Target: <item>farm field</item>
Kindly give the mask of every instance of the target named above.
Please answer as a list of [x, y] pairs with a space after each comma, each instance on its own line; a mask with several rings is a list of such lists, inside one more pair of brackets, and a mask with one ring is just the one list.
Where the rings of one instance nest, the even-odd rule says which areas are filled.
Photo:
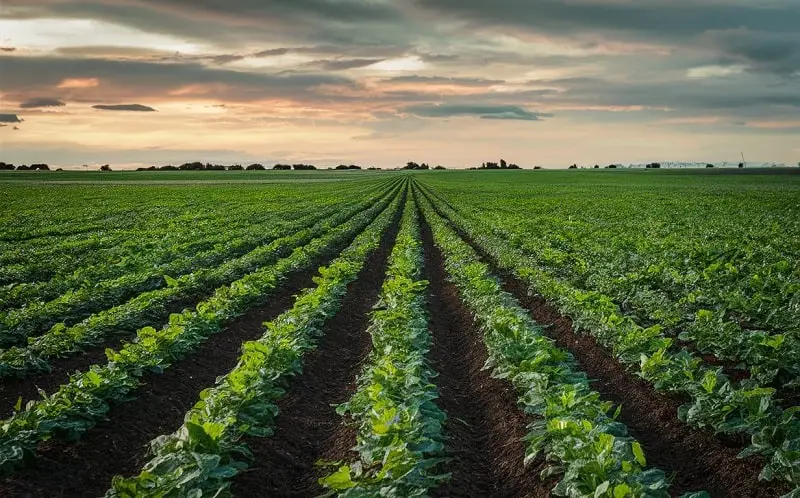
[[0, 496], [337, 496], [800, 497], [800, 175], [790, 170], [585, 171], [273, 172], [46, 172], [0, 173]]

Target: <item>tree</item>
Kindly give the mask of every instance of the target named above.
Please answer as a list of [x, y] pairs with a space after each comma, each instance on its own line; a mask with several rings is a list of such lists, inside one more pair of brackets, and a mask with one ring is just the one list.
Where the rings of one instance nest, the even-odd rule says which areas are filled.
[[15, 166], [14, 165], [10, 163], [0, 162], [0, 170], [14, 170], [15, 168]]
[[315, 170], [317, 169], [314, 165], [308, 164], [294, 164], [292, 166], [294, 170]]
[[704, 167], [709, 168], [714, 168], [714, 165], [710, 163], [709, 163]]
[[112, 171], [112, 170], [109, 164], [106, 164], [100, 167], [100, 171], [104, 171], [108, 172]]
[[203, 163], [199, 162], [192, 162], [190, 163], [185, 163], [179, 166], [178, 169], [181, 170], [190, 170], [194, 171], [206, 169]]
[[568, 169], [577, 169], [577, 165], [575, 164], [571, 164], [573, 165], [570, 165]]
[[242, 165], [236, 164], [237, 165], [232, 165], [227, 168], [227, 170], [232, 171], [240, 171], [244, 170], [244, 167]]
[[744, 164], [745, 163], [742, 162], [738, 163], [738, 168], [744, 168]]
[[503, 169], [507, 169], [507, 164], [505, 160], [501, 158], [500, 163], [500, 168]]
[[274, 170], [291, 170], [292, 168], [292, 166], [288, 164], [276, 164], [271, 168]]
[[543, 168], [540, 166], [534, 166], [534, 168], [532, 169], [536, 170], [540, 170]]
[[435, 170], [444, 170], [447, 168], [441, 165], [438, 165], [433, 168]]
[[28, 166], [23, 164], [16, 167], [16, 170], [19, 171], [28, 171], [32, 169]]
[[260, 170], [262, 171], [266, 169], [263, 165], [256, 163], [248, 165], [245, 169], [248, 171], [251, 171]]
[[48, 171], [50, 170], [48, 164], [38, 163], [37, 164], [33, 164], [30, 166], [30, 170], [39, 171]]

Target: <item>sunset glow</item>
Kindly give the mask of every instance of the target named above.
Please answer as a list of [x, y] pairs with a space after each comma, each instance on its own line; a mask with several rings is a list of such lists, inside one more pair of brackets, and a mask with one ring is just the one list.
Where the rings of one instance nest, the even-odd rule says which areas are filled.
[[504, 157], [525, 167], [663, 161], [735, 161], [742, 151], [753, 160], [795, 164], [800, 136], [800, 4], [793, 0], [763, 2], [665, 1], [637, 3], [608, 0], [548, 0], [541, 2], [454, 0], [347, 0], [275, 1], [93, 0], [77, 3], [54, 0], [5, 0], [0, 7], [0, 160], [16, 163], [46, 162], [62, 166], [110, 163], [132, 166], [200, 160], [225, 163], [306, 161], [328, 166], [342, 162], [391, 167], [413, 160], [463, 168]]

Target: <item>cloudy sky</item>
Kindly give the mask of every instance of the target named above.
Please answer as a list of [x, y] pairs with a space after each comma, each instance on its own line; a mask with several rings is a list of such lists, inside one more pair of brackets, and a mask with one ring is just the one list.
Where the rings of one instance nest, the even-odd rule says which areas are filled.
[[738, 161], [740, 150], [750, 160], [797, 164], [800, 154], [800, 4], [795, 0], [2, 0], [0, 7], [0, 160], [17, 163], [44, 162], [61, 165], [112, 163], [118, 165], [163, 164], [197, 160], [217, 162], [312, 162], [323, 166], [344, 162], [389, 167], [412, 160], [462, 167], [502, 157], [525, 166], [664, 161]]

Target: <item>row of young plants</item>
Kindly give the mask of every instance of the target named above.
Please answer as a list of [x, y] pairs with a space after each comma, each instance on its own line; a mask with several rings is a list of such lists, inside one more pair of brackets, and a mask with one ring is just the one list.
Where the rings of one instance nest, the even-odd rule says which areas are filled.
[[425, 219], [431, 228], [435, 243], [442, 251], [447, 272], [482, 331], [489, 358], [485, 367], [492, 370], [493, 377], [509, 380], [520, 395], [518, 402], [527, 413], [535, 415], [536, 419], [528, 428], [525, 464], [542, 457], [550, 464], [542, 473], [543, 478], [560, 474], [561, 478], [553, 490], [554, 495], [574, 497], [626, 497], [633, 496], [668, 497], [668, 481], [663, 471], [646, 467], [646, 460], [641, 444], [627, 434], [627, 428], [616, 420], [621, 407], [613, 411], [613, 403], [601, 400], [600, 395], [591, 388], [584, 372], [580, 371], [569, 353], [557, 347], [511, 295], [503, 291], [499, 282], [475, 251], [457, 235], [435, 211], [426, 198], [419, 197]]
[[[100, 190], [74, 185], [60, 195], [53, 195], [53, 186], [47, 189], [20, 187], [20, 196], [10, 198], [8, 208], [15, 216], [3, 218], [2, 228], [18, 224], [20, 229], [35, 233], [37, 225], [60, 227], [68, 234], [31, 238], [23, 242], [6, 243], [0, 252], [0, 303], [4, 295], [3, 286], [13, 295], [18, 284], [39, 282], [69, 278], [76, 269], [88, 268], [87, 280], [96, 281], [117, 262], [133, 268], [137, 260], [176, 246], [199, 241], [205, 233], [217, 233], [222, 219], [226, 228], [261, 219], [264, 214], [306, 212], [323, 203], [341, 203], [359, 196], [370, 188], [381, 188], [375, 180], [366, 185], [360, 185], [356, 182], [343, 182], [338, 190], [325, 189], [323, 185], [279, 185], [267, 189], [230, 187], [217, 185], [174, 188], [161, 186], [118, 186]], [[94, 220], [93, 230], [84, 233], [80, 228], [81, 219], [88, 217]], [[152, 201], [143, 204], [143, 197]]]
[[[161, 236], [161, 232], [139, 231], [131, 239], [138, 240], [155, 237], [160, 237], [160, 244], [154, 248], [130, 247], [129, 252], [110, 263], [103, 258], [95, 264], [91, 264], [77, 268], [67, 275], [58, 275], [46, 281], [20, 283], [0, 290], [0, 319], [7, 322], [9, 310], [23, 306], [31, 308], [58, 298], [65, 306], [69, 304], [69, 294], [81, 293], [81, 288], [92, 287], [111, 288], [124, 285], [125, 281], [118, 282], [114, 279], [134, 274], [141, 281], [153, 280], [153, 285], [159, 285], [158, 277], [165, 273], [174, 276], [188, 271], [192, 268], [204, 265], [206, 261], [222, 261], [228, 255], [242, 254], [263, 243], [262, 230], [282, 219], [273, 213], [266, 213], [253, 220], [237, 220], [231, 223], [220, 217], [211, 222], [193, 226], [191, 231], [184, 233], [176, 240]], [[223, 225], [227, 228], [224, 232], [218, 229]], [[187, 241], [186, 235], [194, 238]], [[65, 314], [70, 314], [68, 307]]]
[[[51, 301], [32, 303], [23, 308], [0, 314], [0, 348], [23, 344], [27, 338], [35, 336], [59, 323], [72, 325], [96, 312], [115, 306], [138, 294], [168, 286], [177, 280], [178, 284], [189, 282], [195, 286], [212, 288], [217, 286], [215, 274], [224, 275], [219, 265], [224, 262], [230, 266], [246, 262], [251, 255], [257, 255], [265, 250], [265, 246], [276, 239], [312, 226], [344, 207], [334, 206], [319, 213], [314, 211], [297, 219], [265, 226], [256, 225], [249, 229], [257, 231], [257, 235], [242, 243], [232, 252], [230, 246], [196, 254], [192, 257], [180, 257], [162, 268], [151, 265], [138, 272], [131, 272], [110, 281], [88, 282]], [[203, 277], [209, 278], [208, 284], [202, 281]], [[217, 228], [221, 226], [221, 220], [217, 221]]]
[[[229, 321], [241, 315], [253, 306], [264, 302], [289, 273], [309, 267], [315, 260], [329, 255], [358, 235], [393, 199], [385, 199], [378, 204], [352, 217], [350, 221], [331, 230], [301, 247], [296, 247], [289, 256], [278, 260], [275, 264], [264, 266], [238, 280], [217, 289], [211, 298], [197, 304], [196, 309], [171, 315], [168, 323], [159, 330], [149, 327], [140, 329], [135, 340], [127, 343], [118, 351], [107, 350], [108, 364], [94, 365], [86, 371], [72, 375], [69, 381], [52, 394], [45, 394], [42, 400], [28, 402], [0, 425], [0, 473], [8, 473], [18, 466], [33, 459], [38, 442], [54, 438], [75, 440], [105, 417], [111, 403], [124, 401], [139, 384], [139, 379], [146, 371], [161, 372], [173, 362], [192, 352], [212, 334], [220, 332]], [[394, 203], [399, 202], [398, 194], [394, 194]]]
[[[139, 269], [127, 268], [127, 263], [116, 265], [111, 274], [121, 273], [107, 280], [90, 280], [80, 269], [73, 274], [75, 278], [51, 280], [41, 286], [22, 284], [11, 290], [44, 287], [66, 287], [66, 292], [48, 301], [35, 300], [27, 303], [21, 308], [0, 312], [0, 348], [24, 343], [26, 338], [33, 337], [59, 323], [72, 324], [94, 313], [116, 305], [142, 293], [167, 286], [167, 278], [177, 278], [191, 272], [218, 265], [226, 260], [238, 257], [270, 241], [286, 231], [286, 224], [272, 228], [272, 223], [262, 225], [257, 223], [252, 227], [257, 235], [249, 235], [254, 232], [238, 234], [221, 233], [199, 246], [174, 248], [192, 256], [177, 257], [161, 267], [158, 261], [165, 251], [160, 254], [153, 252], [152, 264], [143, 266]], [[72, 287], [71, 282], [77, 282], [77, 286]], [[169, 241], [163, 241], [166, 246], [170, 245]], [[113, 265], [105, 265], [108, 269]]]
[[235, 368], [217, 380], [216, 385], [202, 392], [199, 400], [186, 415], [183, 425], [172, 434], [160, 436], [151, 442], [151, 457], [139, 475], [132, 477], [115, 476], [107, 497], [156, 497], [220, 496], [226, 493], [233, 478], [249, 466], [251, 454], [243, 438], [272, 436], [279, 409], [276, 403], [284, 394], [288, 379], [301, 373], [304, 354], [315, 349], [326, 321], [338, 312], [349, 283], [355, 280], [369, 256], [379, 246], [382, 236], [398, 211], [401, 197], [398, 196], [392, 206], [382, 214], [364, 231], [328, 266], [319, 269], [319, 275], [313, 279], [317, 287], [306, 289], [298, 295], [292, 307], [272, 321], [265, 323], [266, 330], [260, 339], [244, 343], [243, 352]]
[[652, 240], [608, 221], [564, 219], [561, 215], [534, 214], [535, 226], [518, 222], [518, 217], [481, 210], [470, 203], [459, 203], [459, 214], [482, 222], [491, 228], [493, 235], [508, 242], [536, 261], [538, 266], [576, 287], [597, 291], [624, 305], [625, 311], [644, 327], [655, 325], [663, 327], [665, 335], [676, 338], [706, 355], [712, 355], [738, 369], [744, 370], [763, 385], [775, 385], [789, 389], [798, 387], [800, 376], [800, 323], [796, 319], [800, 303], [800, 268], [779, 254], [765, 260], [765, 249], [743, 243], [734, 251], [711, 252], [720, 242], [700, 244], [681, 235]]
[[[339, 191], [334, 194], [287, 200], [274, 209], [268, 209], [243, 217], [232, 217], [230, 212], [222, 209], [204, 217], [184, 215], [163, 220], [155, 220], [152, 227], [124, 232], [125, 238], [114, 246], [114, 255], [95, 253], [95, 259], [84, 265], [70, 268], [68, 272], [40, 282], [24, 282], [0, 288], [0, 311], [31, 303], [44, 302], [57, 298], [64, 293], [85, 287], [113, 286], [115, 282], [103, 282], [136, 273], [142, 281], [152, 280], [155, 285], [163, 284], [162, 274], [175, 276], [240, 255], [263, 243], [266, 235], [262, 232], [267, 229], [275, 230], [274, 224], [296, 221], [314, 211], [335, 208], [344, 209], [351, 199], [371, 197], [386, 185], [375, 185], [359, 192], [360, 195], [346, 197]], [[54, 256], [27, 254], [28, 261], [36, 261]]]
[[[76, 268], [91, 267], [100, 261], [114, 261], [121, 260], [131, 253], [142, 253], [159, 250], [158, 241], [167, 240], [173, 243], [189, 240], [201, 234], [201, 230], [219, 218], [221, 213], [214, 208], [197, 209], [192, 203], [185, 207], [188, 211], [177, 214], [170, 209], [178, 206], [128, 206], [124, 197], [120, 201], [121, 207], [127, 211], [108, 216], [92, 213], [97, 219], [93, 220], [91, 228], [81, 227], [80, 217], [91, 211], [78, 208], [65, 210], [73, 216], [63, 219], [45, 219], [44, 223], [60, 228], [59, 233], [43, 237], [33, 237], [28, 240], [8, 243], [0, 253], [0, 285], [9, 285], [11, 291], [22, 283], [31, 284], [69, 276]], [[23, 217], [28, 223], [38, 221], [36, 216]], [[244, 201], [239, 207], [245, 208]], [[73, 201], [67, 197], [65, 201]]]
[[[325, 212], [313, 215], [311, 219], [302, 219], [294, 226], [289, 222], [278, 229], [283, 233], [290, 233], [252, 251], [241, 257], [232, 259], [215, 268], [204, 268], [175, 279], [168, 277], [168, 287], [143, 293], [125, 303], [96, 314], [70, 327], [59, 323], [44, 334], [30, 339], [27, 347], [13, 347], [0, 352], [0, 378], [11, 376], [21, 377], [49, 370], [49, 359], [56, 357], [61, 357], [101, 343], [111, 335], [134, 331], [148, 325], [152, 325], [165, 318], [171, 308], [208, 294], [216, 288], [239, 278], [290, 253], [294, 249], [325, 233], [334, 226], [344, 223], [356, 214], [376, 203], [379, 199], [371, 199], [327, 217], [330, 213]], [[392, 191], [380, 193], [384, 197], [395, 195], [397, 191], [395, 187]]]
[[676, 345], [672, 338], [665, 336], [661, 327], [655, 326], [644, 328], [628, 316], [608, 297], [598, 292], [577, 289], [538, 267], [535, 261], [517, 249], [492, 235], [491, 226], [461, 216], [443, 203], [437, 202], [434, 207], [456, 228], [464, 233], [503, 270], [508, 272], [535, 292], [556, 305], [562, 313], [572, 318], [576, 329], [588, 332], [616, 358], [627, 367], [652, 384], [655, 389], [689, 397], [690, 402], [681, 406], [677, 415], [683, 421], [696, 428], [709, 428], [718, 433], [750, 435], [750, 444], [738, 456], [762, 455], [766, 463], [759, 477], [766, 480], [782, 479], [796, 486], [800, 484], [800, 407], [781, 408], [774, 399], [775, 389], [761, 386], [753, 378], [735, 382], [723, 373], [722, 367], [709, 366], [693, 353]]
[[428, 496], [431, 489], [448, 476], [437, 471], [436, 467], [443, 459], [443, 424], [446, 414], [434, 403], [439, 394], [431, 379], [436, 375], [426, 360], [432, 342], [425, 305], [427, 282], [421, 278], [424, 259], [415, 202], [407, 203], [397, 241], [391, 254], [386, 277], [368, 329], [372, 339], [372, 349], [357, 383], [357, 390], [349, 401], [337, 407], [337, 412], [357, 427], [356, 446], [357, 457], [320, 481], [323, 486], [340, 496]]
[[[737, 317], [726, 300], [743, 294], [721, 285], [709, 285], [704, 288], [698, 282], [715, 280], [721, 270], [730, 264], [713, 263], [692, 280], [696, 286], [681, 296], [674, 298], [660, 289], [643, 283], [645, 276], [622, 272], [611, 267], [605, 251], [589, 256], [580, 257], [549, 245], [543, 239], [541, 245], [529, 243], [530, 234], [512, 232], [489, 220], [494, 235], [507, 241], [535, 260], [541, 268], [559, 268], [571, 261], [582, 270], [585, 287], [605, 295], [617, 303], [625, 303], [626, 311], [633, 314], [636, 321], [644, 326], [662, 326], [666, 335], [676, 338], [704, 354], [711, 355], [745, 371], [762, 385], [777, 385], [783, 388], [795, 388], [800, 382], [800, 336], [795, 329], [786, 329], [783, 333], [765, 330], [745, 328], [740, 324], [748, 321]], [[787, 292], [800, 293], [800, 283], [789, 283]], [[467, 215], [473, 211], [466, 207], [459, 214]], [[752, 280], [763, 280], [757, 272]]]

